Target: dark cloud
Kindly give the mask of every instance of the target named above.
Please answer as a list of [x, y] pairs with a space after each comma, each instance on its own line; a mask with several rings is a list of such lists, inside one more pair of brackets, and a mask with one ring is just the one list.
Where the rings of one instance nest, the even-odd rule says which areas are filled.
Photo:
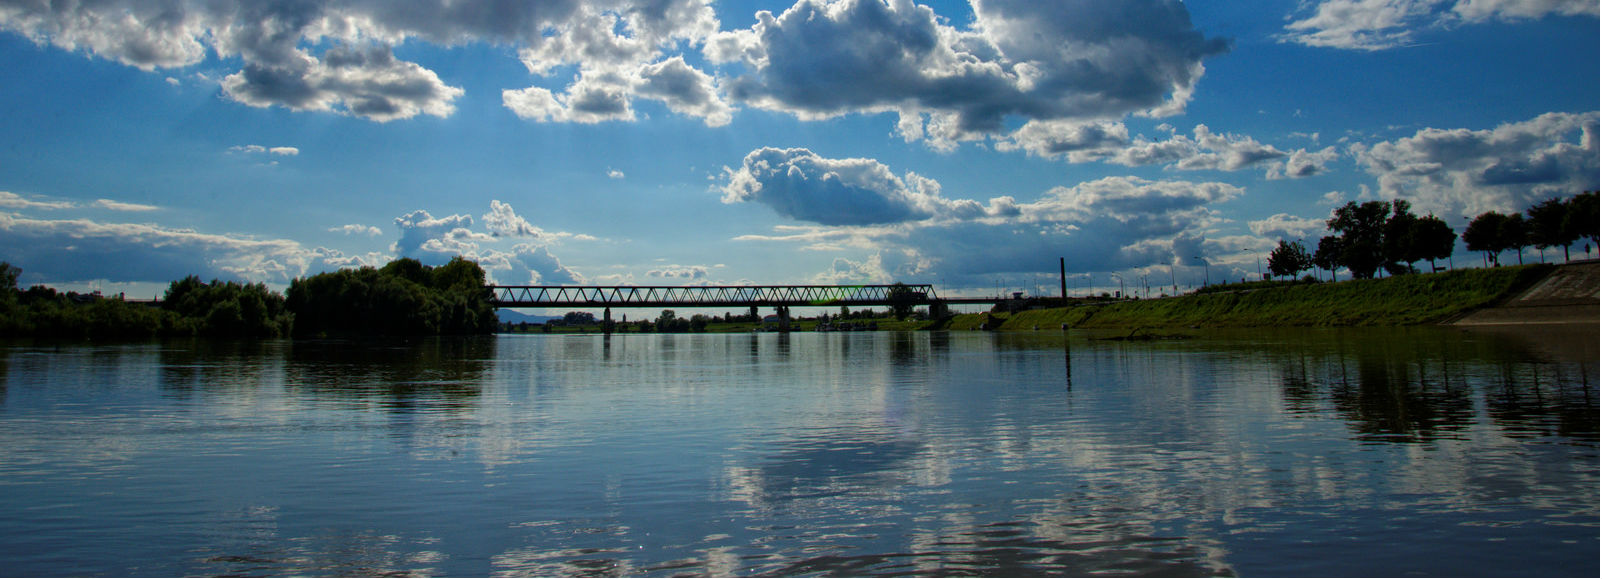
[[1183, 4], [1174, 0], [1079, 2], [988, 1], [976, 3], [974, 28], [962, 31], [946, 25], [930, 8], [907, 1], [850, 0], [834, 3], [802, 1], [777, 16], [762, 11], [751, 29], [718, 34], [709, 44], [708, 53], [716, 60], [742, 62], [751, 73], [730, 78], [725, 84], [736, 101], [813, 118], [860, 112], [899, 111], [903, 136], [946, 143], [998, 133], [1009, 115], [1038, 120], [1115, 118], [1134, 113], [1169, 114], [1181, 109], [1202, 74], [1201, 60], [1228, 50], [1226, 41], [1207, 38], [1193, 28]]
[[206, 233], [147, 224], [110, 223], [84, 219], [37, 219], [0, 212], [0, 246], [7, 247], [7, 260], [30, 274], [30, 279], [51, 283], [96, 281], [164, 283], [190, 275], [213, 278], [283, 283], [320, 265], [317, 253], [289, 240], [262, 240], [240, 235]]

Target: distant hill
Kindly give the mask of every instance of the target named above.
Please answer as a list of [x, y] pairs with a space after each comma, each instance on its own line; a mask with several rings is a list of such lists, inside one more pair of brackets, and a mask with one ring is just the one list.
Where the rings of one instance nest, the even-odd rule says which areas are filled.
[[495, 312], [500, 322], [517, 324], [515, 323], [543, 324], [549, 320], [554, 319], [559, 319], [561, 316], [552, 316], [530, 315], [508, 309], [500, 309]]

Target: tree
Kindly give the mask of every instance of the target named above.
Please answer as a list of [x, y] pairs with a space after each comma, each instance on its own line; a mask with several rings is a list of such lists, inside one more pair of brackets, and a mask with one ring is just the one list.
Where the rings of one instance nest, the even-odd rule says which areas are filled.
[[894, 317], [898, 320], [905, 320], [912, 312], [917, 298], [914, 292], [904, 283], [896, 282], [889, 288], [887, 296]]
[[1300, 242], [1287, 242], [1281, 239], [1278, 245], [1270, 254], [1268, 260], [1268, 267], [1271, 274], [1275, 276], [1288, 276], [1293, 277], [1300, 272], [1313, 267], [1313, 258]]
[[1598, 192], [1594, 191], [1588, 191], [1570, 199], [1566, 203], [1568, 210], [1565, 216], [1565, 229], [1572, 230], [1577, 238], [1590, 238], [1590, 245], [1595, 246], [1598, 240], [1599, 217]]
[[1403, 199], [1396, 199], [1391, 202], [1392, 210], [1391, 216], [1386, 220], [1384, 228], [1384, 269], [1393, 275], [1404, 273], [1411, 273], [1415, 271], [1410, 264], [1423, 258], [1418, 251], [1412, 235], [1419, 218], [1411, 213], [1409, 202]]
[[1426, 259], [1430, 261], [1432, 271], [1437, 270], [1435, 260], [1449, 258], [1454, 251], [1457, 234], [1441, 219], [1432, 214], [1414, 221], [1410, 235], [1413, 251], [1412, 255], [1420, 259]]
[[1375, 272], [1385, 263], [1385, 228], [1392, 206], [1390, 202], [1380, 201], [1371, 201], [1360, 204], [1351, 201], [1335, 211], [1326, 224], [1330, 230], [1339, 234], [1341, 250], [1339, 263], [1350, 271], [1355, 279], [1368, 279], [1374, 277]]
[[1320, 239], [1312, 258], [1312, 263], [1317, 267], [1330, 271], [1332, 282], [1336, 276], [1336, 271], [1340, 266], [1340, 258], [1342, 251], [1340, 238], [1333, 236], [1325, 236]]
[[1565, 262], [1568, 258], [1568, 246], [1579, 238], [1578, 233], [1567, 227], [1569, 223], [1566, 218], [1569, 210], [1568, 204], [1556, 198], [1550, 198], [1526, 209], [1530, 243], [1541, 250], [1543, 262], [1545, 248], [1562, 247], [1565, 253]]
[[1485, 259], [1488, 265], [1499, 265], [1499, 253], [1506, 248], [1503, 244], [1501, 231], [1508, 216], [1494, 211], [1489, 211], [1481, 214], [1473, 219], [1465, 229], [1462, 238], [1467, 248], [1472, 251], [1480, 251], [1485, 253]]
[[1530, 245], [1530, 226], [1521, 213], [1515, 213], [1507, 216], [1501, 223], [1498, 230], [1501, 248], [1516, 250], [1520, 265], [1523, 265], [1522, 250]]

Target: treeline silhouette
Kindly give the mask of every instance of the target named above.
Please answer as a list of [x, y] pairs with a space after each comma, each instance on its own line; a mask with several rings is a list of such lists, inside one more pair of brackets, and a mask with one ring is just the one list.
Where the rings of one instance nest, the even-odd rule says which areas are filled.
[[[1354, 279], [1370, 279], [1382, 270], [1392, 276], [1419, 272], [1414, 263], [1428, 260], [1431, 270], [1437, 270], [1435, 261], [1453, 256], [1458, 235], [1442, 219], [1431, 214], [1421, 217], [1411, 213], [1411, 205], [1404, 199], [1390, 201], [1350, 202], [1334, 211], [1326, 226], [1334, 234], [1320, 238], [1314, 251], [1310, 252], [1300, 241], [1290, 242], [1281, 239], [1268, 258], [1268, 271], [1275, 276], [1293, 276], [1315, 267], [1329, 271], [1332, 280], [1339, 268], [1346, 268]], [[1523, 248], [1533, 246], [1542, 249], [1562, 247], [1567, 261], [1570, 246], [1586, 237], [1595, 245], [1598, 235], [1598, 193], [1589, 191], [1566, 199], [1552, 198], [1532, 206], [1523, 214], [1483, 213], [1470, 222], [1461, 235], [1467, 249], [1485, 252], [1487, 264], [1499, 264], [1498, 256], [1504, 250], [1518, 250], [1521, 265]]]
[[0, 261], [0, 336], [17, 337], [137, 339], [142, 338], [192, 336], [239, 338], [308, 337], [362, 335], [488, 334], [498, 327], [481, 266], [458, 256], [445, 266], [431, 267], [410, 258], [395, 259], [381, 268], [367, 267], [323, 273], [294, 280], [282, 296], [263, 285], [213, 280], [208, 283], [193, 275], [171, 283], [159, 302], [137, 302], [91, 294], [65, 293], [41, 285], [22, 290], [16, 286], [21, 269]]

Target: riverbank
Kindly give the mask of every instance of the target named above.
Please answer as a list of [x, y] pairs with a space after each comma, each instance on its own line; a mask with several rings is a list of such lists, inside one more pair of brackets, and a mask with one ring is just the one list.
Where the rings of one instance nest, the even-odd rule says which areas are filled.
[[[1136, 329], [1362, 326], [1402, 326], [1450, 323], [1489, 309], [1502, 309], [1562, 270], [1590, 268], [1592, 284], [1589, 301], [1569, 300], [1559, 307], [1549, 299], [1535, 304], [1524, 313], [1540, 313], [1548, 319], [1596, 322], [1595, 261], [1559, 266], [1547, 264], [1479, 269], [1465, 269], [1433, 274], [1407, 275], [1381, 279], [1289, 286], [1233, 292], [1218, 292], [1159, 299], [1137, 300], [1007, 313], [958, 314], [930, 329], [1022, 331], [1047, 328]], [[1504, 312], [1496, 319], [1516, 321], [1521, 312]]]

